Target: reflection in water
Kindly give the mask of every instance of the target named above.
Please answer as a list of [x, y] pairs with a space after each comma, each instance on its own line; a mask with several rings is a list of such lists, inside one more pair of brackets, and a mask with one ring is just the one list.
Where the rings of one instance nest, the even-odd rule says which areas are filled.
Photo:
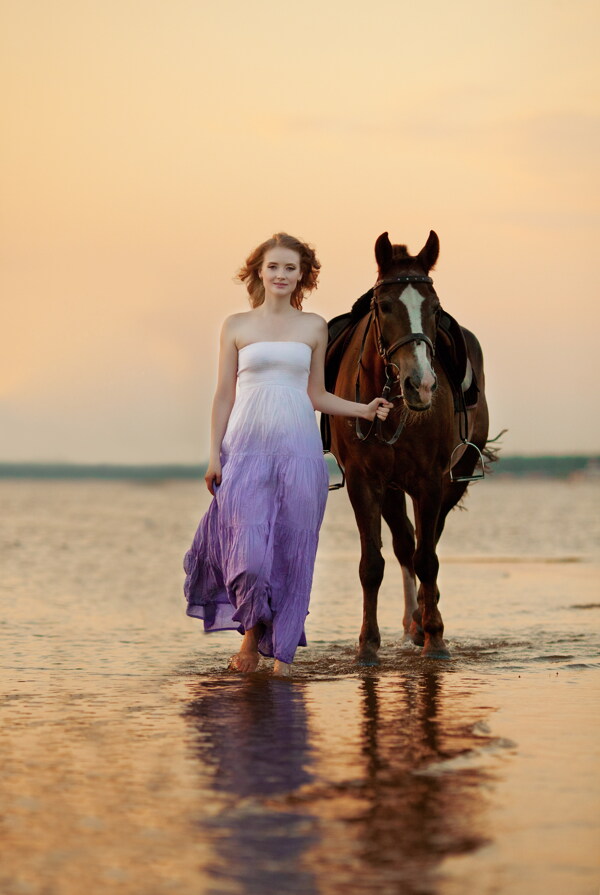
[[313, 875], [303, 864], [303, 856], [314, 841], [313, 825], [303, 813], [273, 807], [272, 799], [283, 797], [311, 781], [307, 715], [302, 690], [289, 682], [258, 678], [209, 683], [198, 686], [185, 714], [194, 727], [195, 752], [202, 765], [212, 771], [211, 788], [221, 800], [220, 811], [213, 817], [205, 815], [199, 819], [200, 833], [214, 845], [215, 857], [212, 866], [206, 868], [215, 885], [226, 880], [228, 892], [234, 879], [244, 893], [291, 892], [309, 895], [318, 892]]
[[366, 770], [364, 797], [366, 809], [360, 818], [361, 858], [376, 871], [395, 870], [409, 891], [426, 891], [432, 875], [443, 858], [477, 848], [484, 842], [481, 829], [481, 814], [485, 804], [481, 793], [482, 771], [466, 764], [460, 771], [432, 770], [435, 765], [471, 752], [474, 742], [473, 732], [461, 729], [459, 706], [446, 704], [442, 711], [441, 698], [445, 675], [432, 671], [415, 678], [405, 677], [388, 687], [372, 677], [362, 680], [363, 713], [362, 746]]
[[[211, 866], [203, 868], [218, 887], [219, 881], [236, 882], [242, 892], [336, 893], [365, 891], [418, 893], [435, 891], [435, 874], [443, 858], [472, 850], [483, 844], [482, 815], [486, 805], [482, 784], [488, 779], [470, 758], [483, 739], [472, 731], [474, 721], [468, 695], [444, 690], [449, 675], [435, 671], [412, 676], [366, 677], [353, 681], [321, 681], [306, 685], [261, 678], [198, 684], [185, 715], [194, 727], [194, 750], [204, 772], [210, 773], [207, 787], [220, 802], [217, 815], [204, 814], [199, 821], [200, 833], [215, 849]], [[311, 710], [315, 688], [320, 688], [317, 702], [322, 706], [325, 687], [338, 705], [341, 699], [358, 702], [348, 715], [355, 721], [343, 726], [336, 718], [334, 705], [321, 716]]]

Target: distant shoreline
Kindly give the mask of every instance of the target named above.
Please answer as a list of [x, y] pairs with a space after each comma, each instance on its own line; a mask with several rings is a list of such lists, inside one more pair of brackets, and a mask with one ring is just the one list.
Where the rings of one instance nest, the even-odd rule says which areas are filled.
[[[0, 464], [0, 478], [129, 480], [139, 480], [154, 481], [174, 479], [201, 479], [206, 471], [206, 464], [117, 464], [99, 463], [95, 464], [46, 462], [33, 463], [5, 462]], [[600, 456], [592, 454], [580, 455], [541, 455], [535, 456], [513, 455], [504, 456], [492, 465], [494, 478], [507, 476], [516, 477], [596, 479], [600, 480]], [[337, 468], [332, 461], [332, 473]]]

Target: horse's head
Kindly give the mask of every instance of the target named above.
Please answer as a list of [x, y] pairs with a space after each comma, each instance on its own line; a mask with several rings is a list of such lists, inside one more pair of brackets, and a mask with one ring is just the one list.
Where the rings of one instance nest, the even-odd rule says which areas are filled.
[[387, 363], [396, 365], [405, 403], [411, 410], [422, 411], [429, 409], [437, 383], [432, 363], [440, 304], [428, 274], [436, 262], [439, 252], [439, 239], [432, 230], [427, 241], [417, 256], [410, 256], [405, 246], [391, 244], [386, 231], [376, 240], [375, 251], [379, 275], [374, 291], [373, 308], [380, 353]]

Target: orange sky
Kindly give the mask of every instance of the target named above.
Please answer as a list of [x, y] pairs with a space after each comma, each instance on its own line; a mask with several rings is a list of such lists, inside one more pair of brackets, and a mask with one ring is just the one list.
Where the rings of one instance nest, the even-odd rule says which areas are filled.
[[383, 230], [416, 253], [433, 227], [442, 241], [434, 283], [444, 306], [480, 336], [486, 358], [492, 434], [507, 426], [506, 452], [598, 451], [600, 444], [596, 398], [599, 313], [597, 264], [599, 135], [597, 45], [600, 29], [596, 3], [529, 0], [491, 4], [466, 0], [415, 5], [386, 0], [364, 3], [309, 1], [291, 7], [268, 0], [211, 4], [181, 0], [0, 0], [1, 194], [0, 460], [55, 460], [131, 462], [200, 461], [207, 455], [209, 410], [215, 374], [217, 334], [223, 315], [247, 308], [244, 291], [231, 278], [249, 250], [276, 230], [287, 230], [314, 243], [324, 267], [320, 287], [306, 306], [328, 318], [344, 311], [374, 280], [373, 243]]

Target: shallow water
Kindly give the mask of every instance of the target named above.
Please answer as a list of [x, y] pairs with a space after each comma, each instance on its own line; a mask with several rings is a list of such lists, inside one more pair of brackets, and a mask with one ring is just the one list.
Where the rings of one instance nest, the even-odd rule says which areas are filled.
[[445, 662], [423, 660], [414, 646], [401, 643], [401, 577], [384, 534], [387, 569], [379, 603], [383, 640], [380, 668], [357, 668], [353, 657], [361, 617], [357, 534], [345, 492], [331, 493], [317, 561], [306, 650], [299, 650], [293, 681], [272, 679], [267, 660], [257, 674], [243, 678], [223, 671], [240, 638], [235, 632], [204, 636], [200, 624], [184, 615], [181, 559], [209, 497], [198, 483], [0, 481], [2, 571], [0, 781], [0, 893], [58, 893], [308, 893], [585, 893], [598, 891], [600, 830], [599, 755], [600, 628], [598, 484], [497, 479], [472, 486], [467, 512], [453, 512], [441, 545], [441, 606], [452, 658]]

